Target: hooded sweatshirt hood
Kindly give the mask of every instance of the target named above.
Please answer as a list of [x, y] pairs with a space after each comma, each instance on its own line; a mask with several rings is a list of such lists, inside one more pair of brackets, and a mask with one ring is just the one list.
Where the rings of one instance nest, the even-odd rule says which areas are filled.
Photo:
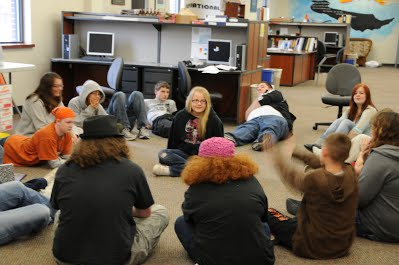
[[83, 88], [79, 96], [79, 101], [81, 106], [85, 108], [87, 107], [87, 103], [86, 102], [87, 98], [90, 94], [91, 93], [95, 91], [99, 91], [101, 94], [100, 104], [104, 102], [105, 98], [105, 95], [100, 86], [98, 83], [92, 80], [88, 80], [83, 84]]
[[375, 148], [373, 148], [373, 152], [379, 153], [380, 155], [384, 156], [393, 160], [399, 161], [399, 146], [395, 146], [386, 144]]

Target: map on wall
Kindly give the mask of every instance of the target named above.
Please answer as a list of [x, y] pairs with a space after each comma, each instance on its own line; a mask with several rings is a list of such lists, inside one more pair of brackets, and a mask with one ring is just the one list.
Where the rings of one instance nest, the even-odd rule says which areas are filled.
[[341, 15], [351, 15], [351, 29], [352, 27], [351, 36], [354, 37], [368, 37], [376, 34], [385, 36], [391, 34], [399, 23], [399, 0], [328, 0], [290, 0], [291, 12], [291, 16], [295, 17], [296, 21], [301, 21], [307, 13], [311, 22], [326, 22], [335, 23]]

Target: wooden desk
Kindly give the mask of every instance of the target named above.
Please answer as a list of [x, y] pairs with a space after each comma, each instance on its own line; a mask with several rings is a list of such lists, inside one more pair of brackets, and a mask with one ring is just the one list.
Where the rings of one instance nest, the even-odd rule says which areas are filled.
[[[238, 123], [245, 121], [245, 111], [248, 107], [250, 103], [250, 85], [261, 81], [261, 72], [262, 68], [250, 71], [228, 71], [217, 74], [203, 74], [195, 68], [189, 70], [192, 81], [192, 86], [202, 85], [210, 91], [219, 91], [223, 96], [223, 100], [215, 104], [214, 109], [223, 120], [232, 120]], [[75, 86], [82, 85], [87, 79], [91, 79], [103, 86], [107, 86], [107, 74], [110, 62], [90, 62], [77, 59], [70, 60], [57, 58], [52, 58], [52, 71], [56, 72], [63, 77], [64, 86], [63, 99], [66, 106], [70, 99], [77, 95]], [[171, 83], [172, 91], [172, 99], [176, 99], [178, 73], [176, 65], [171, 65], [148, 63], [135, 63], [127, 62], [124, 66], [124, 70], [122, 76], [122, 82], [126, 87], [122, 88], [124, 92], [137, 90], [142, 92], [148, 97], [154, 97], [148, 93], [148, 89], [154, 90], [152, 85], [150, 89], [146, 83], [148, 72], [144, 69], [150, 69], [171, 70], [171, 81], [165, 80]], [[131, 80], [129, 72], [133, 66], [138, 70], [134, 73], [138, 76], [136, 82], [124, 82], [124, 80]]]
[[294, 86], [305, 81], [314, 79], [315, 71], [315, 52], [299, 52], [277, 51], [269, 51], [268, 49], [267, 53], [271, 56], [270, 64], [271, 68], [278, 68], [283, 69], [281, 78], [280, 85], [287, 86]]
[[[17, 63], [8, 62], [4, 62], [1, 66], [0, 64], [0, 73], [9, 73], [9, 78], [8, 82], [11, 86], [12, 82], [12, 72], [25, 71], [27, 71], [32, 70], [36, 68], [35, 65], [31, 64]], [[12, 99], [13, 106], [15, 107], [19, 115], [21, 116], [21, 113], [19, 109], [15, 103], [14, 99]]]

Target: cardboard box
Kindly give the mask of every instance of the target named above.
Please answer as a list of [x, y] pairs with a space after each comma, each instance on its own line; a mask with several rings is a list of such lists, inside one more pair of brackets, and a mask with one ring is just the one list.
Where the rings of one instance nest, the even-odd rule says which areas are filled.
[[0, 95], [0, 110], [7, 108], [12, 107], [12, 101], [11, 94], [3, 94], [5, 95]]
[[0, 96], [5, 95], [9, 95], [11, 98], [12, 90], [12, 85], [0, 85]]
[[176, 17], [176, 24], [192, 24], [192, 20], [193, 21], [198, 19], [198, 16], [194, 15], [183, 15], [177, 14]]
[[3, 118], [5, 119], [1, 118], [0, 119], [0, 131], [8, 131], [13, 129], [13, 117], [11, 116], [12, 117]]

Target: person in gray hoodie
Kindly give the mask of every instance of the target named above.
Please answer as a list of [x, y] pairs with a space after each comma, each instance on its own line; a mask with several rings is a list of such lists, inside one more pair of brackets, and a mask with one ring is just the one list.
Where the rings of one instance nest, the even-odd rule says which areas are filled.
[[[111, 100], [107, 112], [101, 104], [105, 99], [105, 95], [98, 83], [92, 80], [88, 80], [83, 84], [83, 88], [79, 96], [77, 96], [71, 99], [68, 105], [76, 114], [75, 124], [78, 128], [73, 129], [76, 135], [83, 133], [83, 122], [86, 118], [97, 115], [106, 115], [111, 114], [115, 116], [120, 124], [124, 127], [122, 132], [127, 140], [135, 140], [137, 137], [130, 132], [132, 127], [130, 121], [132, 118], [128, 114], [128, 108], [125, 103], [120, 103], [125, 101], [125, 96], [123, 92], [116, 92]], [[142, 111], [145, 115], [144, 101], [141, 92], [135, 91], [130, 95], [129, 99], [132, 103], [133, 108], [130, 112], [140, 114], [132, 116], [140, 117]], [[144, 134], [142, 128], [146, 128], [142, 125], [139, 129], [140, 133], [138, 137], [142, 139], [148, 139], [148, 137], [139, 137]], [[144, 117], [144, 121], [138, 120], [138, 126], [145, 124], [146, 120]], [[140, 104], [141, 100], [143, 104]]]
[[358, 212], [356, 221], [357, 229], [357, 235], [376, 241], [393, 242], [399, 242], [399, 141], [399, 114], [391, 110], [381, 110], [374, 118], [372, 122], [372, 137], [370, 143], [364, 147], [356, 162], [355, 167], [356, 171], [360, 172], [359, 179], [359, 199]]

